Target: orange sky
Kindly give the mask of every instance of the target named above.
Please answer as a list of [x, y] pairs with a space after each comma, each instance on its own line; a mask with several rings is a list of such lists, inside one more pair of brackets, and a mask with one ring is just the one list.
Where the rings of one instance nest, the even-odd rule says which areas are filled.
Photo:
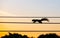
[[[32, 0], [27, 1], [29, 0], [23, 0], [25, 1], [21, 0], [5, 0], [7, 1], [3, 0], [5, 1], [1, 0], [0, 1], [0, 16], [60, 16], [60, 0], [59, 1], [53, 0], [54, 1], [50, 0], [46, 0], [48, 1], [44, 0], [44, 1], [40, 0], [36, 1], [38, 0], [33, 1], [35, 0], [32, 1]], [[60, 24], [10, 24], [0, 23], [0, 30], [46, 30], [44, 31], [48, 30], [52, 30], [50, 31], [55, 30], [60, 30]], [[24, 35], [25, 34], [31, 37], [32, 36], [37, 36], [41, 34], [50, 33], [58, 33], [56, 34], [60, 35], [60, 32], [16, 32]], [[20, 21], [18, 22], [22, 21], [25, 22], [23, 21], [31, 22], [31, 19], [27, 20], [29, 19], [12, 19], [0, 18], [0, 22], [4, 22], [8, 21], [6, 22], [11, 21]], [[52, 19], [50, 20], [49, 18], [50, 22], [59, 22], [60, 21], [60, 17], [59, 19]], [[0, 36], [5, 36], [3, 35], [8, 34], [8, 32], [0, 32]], [[12, 33], [13, 33], [13, 32], [12, 31]]]
[[[32, 37], [32, 36], [36, 38], [40, 35], [43, 34], [55, 33], [60, 36], [60, 32], [9, 32], [12, 33], [18, 33], [24, 35], [28, 35], [26, 36]], [[8, 35], [8, 32], [0, 32], [0, 36]]]
[[[0, 23], [0, 30], [46, 30], [44, 31], [48, 30], [52, 30], [50, 31], [55, 30], [60, 30], [60, 24], [10, 24]], [[15, 33], [19, 33], [24, 35], [25, 34], [31, 37], [32, 36], [37, 36], [41, 34], [50, 33], [48, 32], [17, 32]], [[6, 22], [13, 21], [19, 21], [19, 22], [24, 20], [29, 22], [30, 21], [32, 20], [30, 19], [31, 20], [25, 19], [12, 19], [0, 18], [0, 22], [4, 22], [8, 21]], [[4, 36], [4, 35], [9, 33], [5, 32], [0, 32], [0, 36]], [[49, 32], [52, 33], [58, 33], [56, 34], [60, 35], [60, 32]]]
[[[10, 24], [0, 23], [1, 27], [0, 25], [0, 30], [60, 30], [60, 24]], [[17, 33], [24, 35], [24, 34], [30, 36], [28, 37], [37, 36], [41, 34], [50, 33], [58, 33], [56, 34], [60, 35], [60, 32], [16, 32]], [[0, 32], [0, 36], [5, 36], [3, 35], [8, 34], [8, 32]], [[0, 20], [3, 21], [8, 21], [6, 20]], [[11, 32], [14, 33], [15, 33], [15, 32]]]

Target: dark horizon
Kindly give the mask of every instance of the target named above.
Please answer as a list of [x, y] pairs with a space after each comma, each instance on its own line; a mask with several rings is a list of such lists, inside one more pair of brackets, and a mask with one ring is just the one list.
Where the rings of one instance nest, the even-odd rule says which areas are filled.
[[[7, 35], [1, 36], [1, 38], [34, 38], [34, 36], [29, 37], [29, 36], [16, 33], [12, 33], [14, 34], [10, 33]], [[38, 38], [60, 38], [60, 35], [58, 35], [55, 33], [50, 33], [46, 34], [42, 34], [37, 37]]]

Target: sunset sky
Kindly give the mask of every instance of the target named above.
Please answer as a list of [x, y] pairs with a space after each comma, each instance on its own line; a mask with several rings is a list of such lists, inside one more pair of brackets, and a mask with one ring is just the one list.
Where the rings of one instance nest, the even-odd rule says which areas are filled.
[[[51, 16], [60, 16], [60, 0], [0, 0], [0, 16], [41, 16], [39, 17], [44, 16], [48, 16], [46, 17]], [[60, 30], [60, 24], [7, 24], [3, 23], [5, 24], [0, 23], [0, 30]], [[30, 21], [32, 20], [27, 18], [25, 19], [15, 19], [11, 18], [13, 19], [0, 18], [1, 23], [2, 22], [11, 21], [19, 21], [19, 22], [24, 20], [26, 21]], [[50, 20], [54, 21], [58, 21], [59, 23], [60, 19], [58, 20], [54, 19], [56, 20], [52, 19]], [[3, 34], [2, 32], [1, 36]], [[5, 33], [4, 32], [4, 34], [5, 34]], [[33, 33], [33, 35], [34, 35], [34, 34]]]
[[[1, 11], [6, 12], [7, 15], [7, 13], [10, 14], [21, 16], [59, 16], [60, 12], [60, 0], [0, 0], [0, 9]], [[5, 14], [6, 13], [4, 13], [4, 14]]]

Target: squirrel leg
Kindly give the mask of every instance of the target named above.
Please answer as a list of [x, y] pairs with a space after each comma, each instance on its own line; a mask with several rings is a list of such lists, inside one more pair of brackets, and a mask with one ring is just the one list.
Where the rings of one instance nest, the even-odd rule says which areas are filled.
[[37, 21], [40, 23], [42, 23], [42, 21]]

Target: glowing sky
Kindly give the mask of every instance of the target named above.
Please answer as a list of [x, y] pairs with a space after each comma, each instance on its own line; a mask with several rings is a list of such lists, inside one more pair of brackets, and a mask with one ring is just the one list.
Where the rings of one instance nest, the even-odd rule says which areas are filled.
[[[60, 16], [60, 0], [0, 0], [0, 15], [3, 16]], [[60, 24], [49, 24], [51, 25], [47, 24], [29, 24], [31, 25], [27, 24], [0, 24], [0, 30], [60, 30]], [[0, 17], [0, 21], [11, 21], [11, 20], [1, 19]], [[21, 20], [17, 20], [15, 19], [15, 21], [19, 21]], [[14, 20], [14, 19], [12, 20], [13, 22]], [[28, 21], [28, 20], [27, 19], [27, 21]]]
[[[0, 15], [5, 16], [9, 15], [9, 16], [14, 16], [15, 15], [18, 16], [19, 15], [19, 16], [60, 16], [59, 14], [60, 14], [60, 0], [0, 0]], [[42, 28], [42, 27], [45, 27], [44, 29], [47, 27], [47, 28], [52, 27], [56, 29], [59, 29], [58, 27], [59, 27], [59, 25], [55, 25], [55, 26], [42, 26], [42, 27], [40, 26]], [[5, 20], [4, 19], [2, 21], [10, 21], [5, 19]], [[4, 27], [8, 27], [8, 24], [4, 24], [4, 25], [7, 25], [7, 26]], [[25, 27], [24, 25], [20, 26], [21, 27], [23, 26], [23, 27]], [[36, 26], [39, 27], [39, 25], [38, 26], [36, 25], [36, 26], [34, 25], [35, 28]], [[12, 26], [10, 25], [11, 27], [8, 28], [12, 28]], [[31, 26], [31, 29], [33, 26]], [[56, 26], [58, 26], [57, 28]], [[15, 26], [14, 29], [15, 29]], [[13, 21], [13, 20], [12, 20]], [[16, 21], [16, 20], [15, 20]], [[27, 26], [26, 27], [27, 27]], [[29, 26], [30, 27], [30, 26]]]
[[11, 14], [22, 16], [60, 16], [59, 13], [60, 15], [60, 0], [0, 0], [0, 10], [5, 11]]

